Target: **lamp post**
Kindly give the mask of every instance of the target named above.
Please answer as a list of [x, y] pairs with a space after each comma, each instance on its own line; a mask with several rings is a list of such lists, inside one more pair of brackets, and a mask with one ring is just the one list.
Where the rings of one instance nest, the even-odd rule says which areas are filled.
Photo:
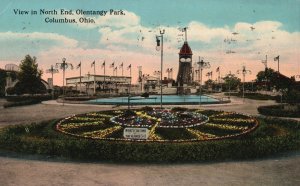
[[202, 91], [202, 75], [203, 69], [209, 69], [211, 66], [209, 62], [205, 62], [202, 60], [201, 59], [199, 55], [199, 61], [197, 63], [199, 67], [200, 72], [199, 74], [200, 78], [198, 79], [200, 79], [200, 83], [199, 92], [200, 95], [199, 98], [200, 96], [199, 101], [199, 105], [201, 105], [202, 97], [201, 99]]
[[105, 59], [101, 66], [102, 69], [103, 67], [104, 71], [104, 75], [103, 88], [104, 92], [106, 93], [105, 87], [106, 83], [105, 81], [106, 79], [105, 75], [106, 77], [105, 70]]
[[242, 73], [243, 75], [243, 103], [245, 101], [244, 94], [244, 88], [245, 80], [245, 76], [247, 73], [251, 74], [251, 71], [250, 70], [246, 70], [246, 66], [244, 66], [243, 65], [242, 70], [238, 70], [237, 73], [238, 74]]
[[130, 77], [130, 81], [128, 91], [128, 111], [130, 108], [130, 104], [131, 90], [131, 63], [127, 68], [129, 71]]
[[[163, 34], [165, 34], [165, 30], [163, 29], [164, 30], [160, 30], [160, 36], [156, 36], [156, 40], [157, 44], [156, 49], [157, 51], [161, 50], [161, 68], [160, 73], [161, 71], [160, 77], [161, 75], [160, 80], [161, 78], [160, 89], [160, 98], [161, 96], [160, 104], [161, 110], [162, 108], [162, 80], [163, 76], [162, 78], [163, 74]], [[160, 40], [161, 42], [161, 47], [160, 44]]]
[[[82, 85], [81, 76], [81, 60], [80, 62], [77, 66], [76, 68], [78, 68], [76, 69], [80, 68], [80, 74], [79, 79], [80, 77], [79, 86], [79, 94], [80, 96], [81, 88], [81, 83]], [[76, 91], [77, 89], [77, 82], [76, 84]]]
[[55, 69], [52, 64], [51, 67], [51, 68], [46, 70], [46, 73], [51, 73], [52, 81], [52, 99], [54, 99], [54, 84], [53, 75], [54, 73], [58, 73], [59, 72], [58, 69]]
[[91, 67], [94, 67], [94, 77], [93, 75], [94, 81], [94, 88], [93, 86], [94, 90], [94, 96], [96, 93], [96, 77], [95, 79], [96, 73], [96, 67], [95, 60], [94, 60], [91, 65]]
[[64, 106], [65, 92], [65, 70], [69, 68], [69, 66], [71, 70], [73, 69], [73, 65], [70, 63], [66, 63], [66, 58], [62, 58], [62, 62], [60, 63], [56, 63], [56, 67], [58, 68], [58, 67], [63, 70], [63, 102], [62, 102]]

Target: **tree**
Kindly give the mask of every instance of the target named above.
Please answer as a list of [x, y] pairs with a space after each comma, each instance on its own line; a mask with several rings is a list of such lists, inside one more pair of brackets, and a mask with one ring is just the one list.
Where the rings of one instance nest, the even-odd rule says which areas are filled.
[[257, 80], [257, 83], [262, 85], [266, 85], [267, 90], [269, 90], [272, 88], [270, 87], [274, 87], [278, 90], [281, 89], [285, 89], [292, 90], [295, 83], [295, 79], [293, 78], [289, 78], [277, 72], [270, 68], [268, 68], [264, 71], [262, 71], [258, 72], [256, 82]]
[[18, 94], [28, 94], [45, 93], [45, 86], [42, 84], [41, 79], [42, 72], [39, 68], [38, 70], [38, 65], [36, 61], [36, 57], [31, 57], [30, 55], [26, 55], [24, 60], [21, 61], [20, 67], [20, 71], [18, 74], [18, 78], [19, 82], [17, 83], [15, 87]]
[[264, 69], [266, 70], [264, 71], [257, 72], [259, 73], [255, 76], [257, 77], [256, 81], [259, 82], [265, 82], [266, 80], [270, 80], [274, 74], [276, 72], [272, 69], [270, 68], [266, 68], [268, 69]]
[[241, 81], [241, 79], [237, 77], [233, 74], [229, 74], [222, 78], [224, 81], [224, 85], [225, 85], [224, 89], [229, 90], [229, 89], [232, 90], [236, 90], [239, 85], [240, 85]]
[[260, 71], [256, 76], [256, 81], [260, 87], [264, 87], [265, 85], [265, 89], [270, 90], [272, 85], [273, 86], [274, 86], [272, 81], [274, 76], [275, 73], [276, 75], [276, 73], [273, 69], [269, 68], [267, 68], [263, 71]]

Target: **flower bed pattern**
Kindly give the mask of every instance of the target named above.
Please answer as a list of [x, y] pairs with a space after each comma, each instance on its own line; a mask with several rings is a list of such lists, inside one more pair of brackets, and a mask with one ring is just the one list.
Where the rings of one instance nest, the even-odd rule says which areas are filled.
[[[171, 141], [175, 142], [192, 141], [215, 140], [221, 139], [237, 137], [248, 133], [254, 130], [258, 125], [258, 121], [252, 117], [240, 114], [229, 112], [216, 112], [210, 113], [206, 111], [196, 110], [185, 110], [179, 111], [171, 110], [149, 109], [147, 110], [140, 110], [128, 111], [124, 110], [112, 111], [107, 111], [70, 116], [58, 122], [56, 129], [61, 132], [73, 136], [93, 139], [131, 141], [160, 141], [158, 142]], [[122, 136], [125, 127], [142, 128], [147, 128], [149, 131], [149, 138], [145, 140], [127, 139]]]

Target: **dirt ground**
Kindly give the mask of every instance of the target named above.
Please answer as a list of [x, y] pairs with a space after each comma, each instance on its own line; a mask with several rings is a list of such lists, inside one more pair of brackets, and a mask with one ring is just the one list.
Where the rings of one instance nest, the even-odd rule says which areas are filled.
[[[118, 164], [98, 162], [72, 162], [61, 159], [15, 154], [0, 152], [0, 185], [105, 185], [199, 185], [300, 185], [300, 152], [295, 152], [261, 160], [207, 163], [175, 164], [165, 164], [161, 165], [151, 164]], [[63, 106], [50, 101], [45, 104], [41, 104], [3, 109], [1, 106], [5, 101], [0, 100], [0, 127], [17, 124], [23, 124], [64, 117], [75, 114], [101, 110], [112, 109], [112, 106], [70, 105]], [[231, 105], [200, 106], [205, 109], [213, 109], [231, 111], [235, 111], [248, 114], [257, 115], [257, 106], [262, 105], [274, 104], [274, 101], [259, 101], [247, 100], [243, 105], [241, 99], [236, 98]], [[199, 106], [192, 106], [198, 108]]]
[[45, 159], [33, 158], [26, 156], [8, 157], [0, 156], [0, 181], [1, 185], [20, 185], [24, 186], [39, 185], [106, 185], [112, 186], [119, 185], [126, 185], [131, 186], [135, 185], [164, 186], [180, 186], [187, 185], [191, 186], [208, 185], [254, 185], [270, 185], [274, 186], [288, 185], [295, 186], [300, 184], [300, 153], [296, 153], [291, 155], [262, 160], [233, 162], [207, 163], [181, 164], [166, 164], [162, 165], [136, 164], [113, 164], [97, 162], [68, 162], [61, 160]]

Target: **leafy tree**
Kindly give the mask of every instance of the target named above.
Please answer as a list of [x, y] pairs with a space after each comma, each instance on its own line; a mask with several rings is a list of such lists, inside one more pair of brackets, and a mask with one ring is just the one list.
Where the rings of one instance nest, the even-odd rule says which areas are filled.
[[25, 94], [25, 93], [29, 94], [44, 93], [46, 88], [45, 87], [42, 83], [41, 80], [42, 70], [38, 69], [38, 65], [36, 61], [36, 57], [31, 57], [30, 55], [26, 55], [24, 60], [21, 61], [20, 67], [20, 71], [18, 74], [18, 78], [19, 82], [17, 83], [15, 87], [17, 95], [18, 94]]
[[256, 81], [257, 81], [258, 84], [265, 85], [263, 84], [267, 85], [267, 90], [269, 90], [272, 88], [270, 87], [275, 87], [277, 90], [282, 89], [286, 89], [291, 90], [293, 87], [295, 82], [295, 78], [289, 78], [277, 72], [270, 68], [268, 68], [264, 71], [262, 71], [258, 72]]
[[233, 74], [229, 74], [222, 78], [224, 81], [224, 86], [223, 88], [227, 90], [229, 90], [229, 86], [230, 88], [230, 90], [236, 90], [239, 85], [240, 85], [241, 81], [241, 79], [237, 77]]
[[267, 80], [271, 80], [271, 79], [276, 72], [272, 69], [271, 68], [267, 68], [267, 69], [264, 70], [266, 71], [262, 71], [258, 72], [256, 81], [259, 82], [265, 82]]

